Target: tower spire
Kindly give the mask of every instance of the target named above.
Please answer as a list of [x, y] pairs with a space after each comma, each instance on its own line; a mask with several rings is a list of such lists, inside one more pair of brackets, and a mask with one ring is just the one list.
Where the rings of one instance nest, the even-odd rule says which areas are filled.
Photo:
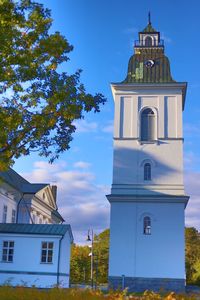
[[148, 17], [148, 24], [151, 25], [151, 14], [149, 10]]

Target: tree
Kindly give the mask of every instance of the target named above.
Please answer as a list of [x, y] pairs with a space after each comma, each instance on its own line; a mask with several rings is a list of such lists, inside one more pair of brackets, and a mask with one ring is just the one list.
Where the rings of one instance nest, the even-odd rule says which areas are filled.
[[[89, 254], [91, 250], [89, 246], [85, 246], [73, 245], [71, 254], [70, 271], [70, 277], [71, 283], [87, 283], [87, 284], [91, 283], [91, 258]], [[107, 229], [98, 235], [94, 235], [94, 247], [93, 252], [94, 256], [93, 273], [94, 283], [107, 283], [108, 277], [108, 266], [109, 244], [109, 229]]]
[[95, 94], [94, 96], [86, 92], [84, 86], [80, 81], [80, 77], [81, 69], [74, 74], [70, 75], [65, 72], [60, 72], [60, 65], [68, 61], [68, 53], [74, 49], [68, 42], [67, 39], [58, 32], [51, 34], [49, 32], [52, 22], [50, 10], [43, 7], [43, 5], [30, 0], [1, 0], [0, 5], [0, 92], [1, 96], [0, 115], [0, 169], [10, 166], [14, 160], [22, 155], [29, 155], [31, 151], [38, 151], [39, 155], [48, 157], [51, 163], [64, 151], [68, 149], [76, 128], [73, 121], [84, 117], [84, 113], [89, 111], [100, 112], [100, 104], [104, 104], [106, 100], [102, 94]]
[[198, 273], [200, 270], [199, 266], [200, 256], [200, 238], [199, 233], [194, 227], [190, 227], [185, 229], [185, 233], [186, 255], [186, 277], [187, 283], [191, 284], [195, 284], [199, 283], [200, 273]]
[[94, 241], [94, 258], [95, 266], [96, 266], [94, 274], [97, 279], [98, 283], [107, 283], [108, 281], [108, 267], [109, 247], [109, 243], [110, 231], [108, 228], [101, 233], [100, 234], [95, 236]]
[[70, 282], [74, 284], [79, 283], [89, 283], [90, 281], [90, 260], [89, 256], [90, 250], [88, 246], [79, 246], [74, 244], [72, 247], [71, 252], [70, 272]]

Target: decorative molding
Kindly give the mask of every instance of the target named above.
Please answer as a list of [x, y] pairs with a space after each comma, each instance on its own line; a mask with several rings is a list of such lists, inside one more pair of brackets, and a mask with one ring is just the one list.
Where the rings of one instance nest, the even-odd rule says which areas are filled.
[[69, 277], [69, 274], [65, 273], [49, 272], [39, 272], [29, 271], [25, 271], [9, 270], [0, 270], [0, 274], [16, 274], [31, 275], [37, 275], [52, 276], [64, 276]]
[[155, 161], [151, 159], [145, 159], [140, 162], [140, 167], [145, 167], [143, 166], [147, 163], [150, 163], [151, 166], [155, 167], [156, 165]]
[[111, 195], [106, 195], [107, 198], [110, 203], [116, 202], [121, 203], [127, 202], [144, 203], [168, 203], [175, 204], [173, 203], [185, 204], [185, 208], [189, 200], [189, 196], [184, 195], [182, 196], [176, 195], [178, 196], [171, 195], [167, 195], [163, 194], [159, 195], [123, 195], [117, 194], [119, 195], [113, 194], [109, 194]]
[[150, 217], [155, 223], [157, 221], [154, 215], [154, 214], [147, 212], [145, 212], [141, 214], [139, 218], [140, 223], [142, 220], [143, 222], [143, 218], [146, 216]]

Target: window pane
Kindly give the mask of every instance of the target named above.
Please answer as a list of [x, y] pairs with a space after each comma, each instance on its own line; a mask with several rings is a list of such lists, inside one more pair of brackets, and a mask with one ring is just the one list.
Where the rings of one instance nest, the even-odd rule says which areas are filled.
[[48, 256], [48, 262], [52, 262], [52, 256]]
[[46, 256], [47, 254], [47, 250], [42, 250], [42, 256]]
[[8, 247], [8, 241], [4, 241], [3, 243], [3, 247]]
[[53, 247], [53, 242], [50, 242], [49, 245], [49, 249], [52, 249]]
[[13, 261], [13, 256], [11, 255], [8, 256], [8, 261], [11, 262]]
[[13, 255], [13, 249], [9, 249], [9, 255]]
[[10, 247], [14, 248], [14, 241], [11, 241], [9, 244]]
[[47, 248], [47, 242], [42, 242], [42, 248]]
[[4, 247], [3, 251], [3, 255], [7, 255], [8, 249], [5, 249]]
[[42, 256], [41, 261], [42, 262], [46, 262], [46, 256]]
[[7, 255], [4, 255], [3, 253], [2, 260], [3, 261], [7, 261]]

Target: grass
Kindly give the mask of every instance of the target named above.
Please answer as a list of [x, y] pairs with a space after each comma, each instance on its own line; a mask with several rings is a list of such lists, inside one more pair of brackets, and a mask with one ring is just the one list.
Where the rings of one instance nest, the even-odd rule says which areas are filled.
[[169, 300], [195, 300], [200, 299], [200, 294], [199, 297], [196, 295], [183, 295], [172, 293], [163, 294], [155, 293], [151, 291], [146, 291], [141, 294], [132, 294], [128, 295], [126, 290], [122, 292], [118, 291], [111, 291], [105, 295], [101, 291], [97, 291], [76, 289], [64, 289], [54, 288], [47, 290], [39, 290], [35, 288], [15, 287], [15, 288], [8, 286], [4, 286], [0, 288], [0, 300], [158, 300], [162, 299]]

